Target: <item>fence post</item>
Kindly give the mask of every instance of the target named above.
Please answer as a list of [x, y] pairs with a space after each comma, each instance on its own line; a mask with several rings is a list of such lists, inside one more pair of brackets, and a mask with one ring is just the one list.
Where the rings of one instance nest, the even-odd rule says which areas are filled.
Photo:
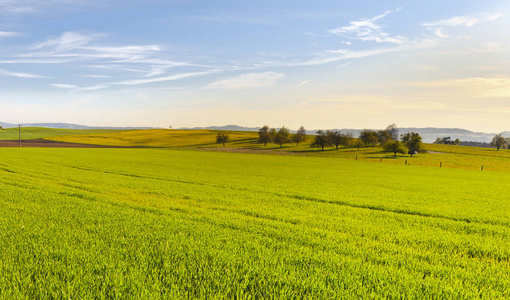
[[440, 168], [442, 168], [442, 162], [440, 162]]
[[481, 167], [481, 171], [483, 171], [483, 164]]
[[405, 165], [407, 165], [407, 160], [405, 160]]
[[356, 159], [354, 160], [358, 160], [358, 155], [356, 155]]

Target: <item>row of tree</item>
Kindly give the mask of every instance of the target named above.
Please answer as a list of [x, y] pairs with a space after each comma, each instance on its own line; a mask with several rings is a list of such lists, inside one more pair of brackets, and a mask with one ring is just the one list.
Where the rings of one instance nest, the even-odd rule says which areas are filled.
[[[375, 131], [366, 129], [361, 132], [358, 138], [354, 138], [351, 133], [343, 133], [338, 131], [322, 130], [318, 130], [311, 145], [313, 147], [320, 147], [323, 151], [325, 147], [334, 146], [338, 149], [340, 145], [345, 146], [353, 145], [359, 148], [364, 145], [365, 146], [371, 145], [373, 147], [378, 144], [383, 147], [385, 151], [394, 153], [395, 157], [399, 153], [405, 154], [406, 153], [413, 155], [421, 151], [422, 139], [418, 133], [411, 132], [399, 135], [398, 129], [395, 124], [391, 124], [384, 130]], [[277, 143], [281, 148], [285, 144], [293, 142], [297, 145], [305, 140], [307, 135], [305, 129], [302, 125], [295, 134], [291, 134], [288, 128], [284, 126], [278, 130], [265, 125], [258, 132], [259, 137], [258, 142], [267, 146], [268, 143]], [[224, 145], [230, 140], [228, 135], [224, 133], [218, 133], [216, 142]]]

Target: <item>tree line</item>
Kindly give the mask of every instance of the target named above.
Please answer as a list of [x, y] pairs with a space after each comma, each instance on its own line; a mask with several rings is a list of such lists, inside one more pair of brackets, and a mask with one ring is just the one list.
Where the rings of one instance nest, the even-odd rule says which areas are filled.
[[[398, 153], [414, 155], [422, 150], [422, 137], [417, 133], [411, 132], [399, 135], [399, 131], [396, 124], [390, 124], [386, 129], [377, 131], [366, 129], [362, 130], [359, 136], [354, 138], [352, 134], [338, 131], [324, 130], [318, 130], [311, 145], [313, 147], [320, 147], [322, 151], [324, 148], [333, 146], [337, 149], [341, 146], [353, 146], [359, 148], [363, 146], [370, 146], [374, 147], [378, 145], [382, 147], [384, 151], [394, 153], [394, 158]], [[285, 144], [296, 143], [296, 147], [307, 138], [307, 134], [305, 129], [302, 125], [295, 134], [291, 134], [288, 128], [283, 126], [279, 129], [273, 128], [265, 125], [258, 130], [258, 143], [263, 143], [265, 148], [269, 142], [277, 144], [281, 147]], [[229, 136], [224, 133], [218, 133], [216, 142], [225, 145], [229, 140]]]

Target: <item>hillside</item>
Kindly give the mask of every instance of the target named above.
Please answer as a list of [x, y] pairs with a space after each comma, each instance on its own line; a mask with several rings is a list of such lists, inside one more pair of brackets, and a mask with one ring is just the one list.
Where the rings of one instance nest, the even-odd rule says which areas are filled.
[[[103, 134], [108, 133], [121, 132], [121, 130], [94, 129], [58, 129], [54, 128], [34, 127], [21, 127], [21, 139], [35, 139], [51, 137], [59, 136], [78, 135]], [[7, 128], [0, 131], [0, 140], [15, 140], [19, 139], [19, 130], [16, 126], [16, 128]]]
[[333, 147], [327, 147], [324, 152], [319, 148], [310, 146], [314, 136], [307, 136], [306, 140], [298, 146], [294, 144], [286, 144], [283, 148], [271, 143], [266, 146], [257, 142], [258, 136], [257, 132], [235, 131], [221, 131], [229, 134], [231, 141], [225, 147], [215, 142], [218, 131], [212, 130], [179, 130], [156, 129], [152, 130], [123, 131], [122, 132], [69, 136], [54, 136], [46, 139], [61, 142], [113, 146], [144, 147], [187, 148], [203, 151], [237, 152], [262, 154], [283, 155], [315, 156], [393, 164], [402, 164], [449, 168], [455, 168], [479, 170], [484, 166], [484, 171], [510, 171], [510, 151], [506, 150], [497, 151], [492, 148], [482, 148], [462, 146], [426, 144], [423, 147], [431, 153], [421, 153], [412, 157], [408, 155], [401, 155], [394, 159], [393, 154], [386, 153], [379, 147], [363, 147], [359, 149], [353, 146], [342, 146], [337, 150]]

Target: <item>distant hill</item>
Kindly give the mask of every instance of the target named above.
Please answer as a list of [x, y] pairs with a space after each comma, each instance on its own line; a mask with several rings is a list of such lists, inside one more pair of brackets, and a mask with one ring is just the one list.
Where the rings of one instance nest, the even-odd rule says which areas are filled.
[[257, 131], [261, 128], [259, 127], [244, 127], [236, 125], [227, 125], [223, 126], [218, 126], [200, 127], [196, 127], [190, 128], [184, 127], [178, 129], [195, 130], [205, 129], [210, 130], [218, 130], [237, 131]]
[[[490, 142], [496, 133], [475, 132], [458, 128], [436, 128], [432, 127], [420, 128], [408, 127], [410, 128], [399, 128], [399, 133], [416, 132], [422, 136], [424, 142], [430, 143], [434, 141], [439, 137], [449, 137], [453, 140], [458, 139], [465, 141], [484, 143]], [[142, 129], [154, 129], [158, 127], [113, 127], [89, 126], [67, 123], [31, 123], [22, 125], [26, 127], [41, 127], [65, 129], [112, 129], [119, 130]], [[183, 129], [197, 130], [202, 129], [217, 130], [240, 131], [258, 131], [261, 127], [246, 127], [235, 125], [227, 125], [223, 126], [196, 127], [190, 128], [178, 128]], [[337, 129], [329, 129], [335, 131], [349, 132], [355, 136], [359, 136], [361, 129]], [[5, 122], [0, 122], [0, 126], [7, 128], [17, 127], [19, 125]], [[307, 134], [314, 134], [318, 129], [307, 130]], [[510, 131], [506, 131], [501, 134], [506, 137], [510, 137]]]
[[[89, 126], [67, 123], [25, 123], [21, 125], [24, 127], [43, 127], [47, 128], [68, 129], [111, 129], [120, 130], [141, 129], [154, 129], [157, 127], [111, 127], [93, 126]], [[4, 128], [9, 128], [18, 127], [18, 124], [7, 123], [5, 122], [0, 122], [0, 126]]]
[[[475, 132], [463, 129], [455, 128], [432, 128], [434, 127], [420, 128], [411, 127], [407, 128], [399, 128], [399, 133], [415, 132], [421, 135], [424, 142], [431, 143], [435, 141], [439, 137], [449, 137], [453, 140], [458, 138], [462, 141], [468, 141], [486, 143], [491, 141], [495, 134], [493, 133]], [[244, 127], [236, 125], [227, 125], [223, 126], [196, 127], [192, 128], [179, 128], [182, 129], [192, 129], [196, 130], [200, 129], [219, 130], [246, 131], [258, 131], [261, 127]], [[355, 137], [359, 136], [362, 129], [337, 129], [329, 129], [335, 131], [339, 131], [351, 133]], [[312, 130], [307, 130], [307, 134], [314, 134], [319, 129], [314, 129]], [[510, 136], [510, 131], [502, 133], [505, 136]], [[291, 130], [291, 132], [295, 132], [295, 130]], [[378, 130], [377, 128], [372, 130]]]

